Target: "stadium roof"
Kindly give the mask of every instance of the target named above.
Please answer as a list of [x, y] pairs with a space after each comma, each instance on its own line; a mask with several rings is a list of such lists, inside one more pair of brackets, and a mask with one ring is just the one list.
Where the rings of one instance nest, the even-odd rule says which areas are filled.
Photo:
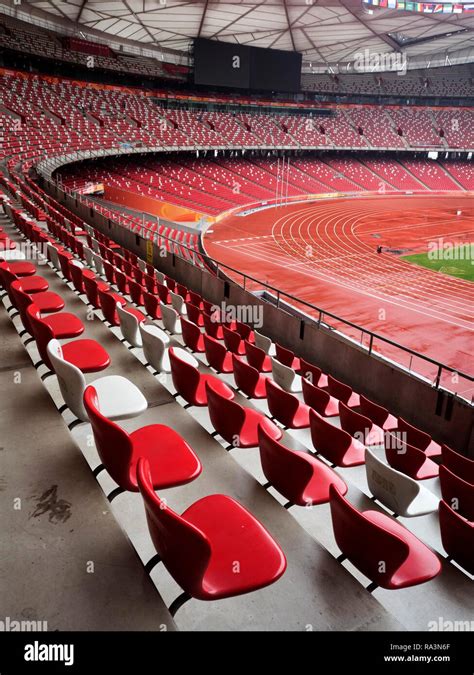
[[[302, 52], [304, 63], [324, 66], [353, 61], [365, 50], [375, 53], [404, 52], [421, 65], [429, 65], [431, 55], [450, 55], [452, 63], [474, 61], [474, 11], [444, 14], [442, 2], [425, 11], [420, 3], [409, 3], [419, 11], [404, 11], [363, 4], [361, 0], [68, 0], [23, 0], [18, 7], [22, 14], [31, 10], [36, 17], [55, 17], [60, 23], [84, 32], [85, 38], [89, 29], [107, 34], [108, 39], [138, 42], [143, 47], [167, 51], [188, 52], [194, 37], [203, 37], [264, 47]], [[474, 8], [474, 0], [468, 4], [462, 1], [456, 5], [450, 4], [452, 12], [454, 7]], [[379, 4], [404, 5], [396, 0], [371, 0]], [[14, 2], [1, 2], [12, 7]]]

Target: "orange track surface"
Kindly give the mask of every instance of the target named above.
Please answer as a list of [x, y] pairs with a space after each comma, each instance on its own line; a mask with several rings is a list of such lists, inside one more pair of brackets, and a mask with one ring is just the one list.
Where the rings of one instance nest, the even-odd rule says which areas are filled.
[[[441, 237], [447, 242], [474, 242], [474, 199], [470, 195], [438, 196], [431, 193], [426, 195], [377, 196], [314, 201], [261, 210], [245, 216], [232, 215], [213, 225], [211, 233], [204, 236], [204, 247], [211, 257], [312, 304], [468, 374], [473, 374], [474, 284], [411, 264], [392, 253], [376, 254], [378, 244], [395, 249], [409, 249], [409, 253], [428, 251], [428, 243]], [[373, 348], [434, 380], [437, 369], [416, 357], [412, 358], [400, 350], [375, 339]], [[472, 387], [466, 379], [453, 380], [446, 375], [442, 384], [470, 398]], [[362, 334], [325, 316], [324, 320], [360, 341]], [[292, 303], [308, 313], [315, 314], [305, 307]], [[456, 216], [457, 209], [462, 209], [462, 215]]]

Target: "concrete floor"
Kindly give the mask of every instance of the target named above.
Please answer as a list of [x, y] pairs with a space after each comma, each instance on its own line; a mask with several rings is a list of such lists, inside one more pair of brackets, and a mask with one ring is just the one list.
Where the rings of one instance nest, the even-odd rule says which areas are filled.
[[[184, 410], [171, 394], [174, 390], [169, 375], [159, 381], [140, 361], [144, 361], [141, 350], [129, 351], [116, 337], [120, 331], [108, 329], [95, 312], [93, 320], [87, 320], [88, 308], [47, 265], [38, 270], [48, 281], [52, 290], [61, 294], [66, 301], [65, 311], [75, 312], [86, 324], [85, 336], [97, 339], [108, 351], [113, 361], [106, 374], [120, 374], [132, 380], [145, 394], [150, 408], [140, 417], [120, 423], [129, 431], [150, 423], [164, 423], [178, 430], [192, 446], [203, 464], [202, 476], [189, 485], [159, 493], [179, 512], [207, 494], [222, 493], [235, 497], [265, 524], [281, 545], [288, 559], [288, 570], [276, 584], [252, 594], [210, 603], [192, 600], [177, 612], [176, 625], [183, 630], [427, 630], [428, 621], [438, 619], [471, 619], [474, 608], [471, 579], [454, 565], [445, 562], [442, 574], [432, 582], [404, 591], [377, 590], [371, 595], [364, 588], [369, 582], [348, 563], [340, 564], [335, 558], [340, 554], [333, 537], [328, 504], [308, 509], [282, 509], [283, 498], [272, 489], [266, 492], [257, 449], [225, 451], [220, 442], [209, 435], [212, 430], [206, 408]], [[59, 547], [71, 549], [70, 538], [76, 541], [83, 559], [94, 560], [85, 553], [90, 540], [97, 556], [96, 521], [108, 516], [101, 539], [115, 536], [121, 543], [107, 541], [107, 552], [115, 561], [121, 550], [131, 551], [127, 537], [144, 563], [154, 554], [139, 494], [120, 494], [110, 505], [103, 497], [98, 483], [106, 494], [116, 486], [104, 471], [96, 482], [83, 459], [93, 468], [99, 463], [89, 424], [81, 424], [69, 432], [65, 424], [72, 419], [67, 411], [61, 419], [50, 399], [59, 407], [62, 402], [54, 375], [41, 383], [30, 364], [39, 359], [33, 342], [28, 347], [28, 358], [3, 311], [1, 336], [9, 332], [6, 363], [19, 364], [29, 375], [28, 397], [34, 401], [30, 408], [36, 420], [29, 435], [41, 441], [34, 472], [36, 485], [27, 494], [41, 494], [55, 483], [58, 487], [57, 498], [71, 502], [71, 508], [61, 504], [60, 512], [74, 512], [68, 519], [55, 524], [65, 528], [61, 540], [47, 540], [42, 550], [50, 581], [39, 585], [32, 561], [37, 557], [37, 542], [30, 546], [20, 583], [11, 568], [7, 576], [9, 590], [5, 603], [10, 616], [30, 598], [48, 596], [59, 587], [56, 567], [59, 563], [66, 589], [70, 588], [65, 576], [69, 569], [63, 556], [56, 555]], [[132, 556], [129, 586], [140, 574], [141, 591], [128, 607], [139, 620], [136, 628], [158, 630], [166, 610], [145, 576], [138, 559]], [[84, 593], [83, 583], [75, 583], [75, 593], [82, 595], [78, 604], [80, 628], [98, 629], [83, 604], [98, 602], [100, 607], [108, 607], [122, 600], [123, 578], [111, 579], [122, 572], [114, 562], [107, 569], [112, 591], [109, 601], [104, 603], [105, 587], [102, 594]], [[364, 467], [339, 471], [349, 485], [349, 498], [360, 508], [379, 508], [367, 496]], [[10, 467], [5, 476], [7, 483], [16, 473], [16, 481], [27, 483], [32, 479], [24, 460], [31, 457], [31, 445], [24, 442], [25, 431], [21, 422], [16, 431], [16, 440], [15, 467]], [[181, 591], [160, 563], [150, 575], [167, 606]], [[443, 554], [436, 522], [429, 515], [403, 524], [419, 530], [418, 535]], [[2, 435], [10, 445], [10, 427], [4, 420], [21, 419], [21, 410], [13, 393], [1, 417], [5, 431]], [[57, 603], [53, 594], [49, 608], [69, 628], [71, 602]], [[290, 433], [284, 435], [284, 442], [297, 448], [311, 447], [307, 432]], [[24, 558], [24, 542], [7, 554], [12, 566]], [[124, 617], [116, 612], [108, 612], [110, 629], [123, 627]], [[17, 514], [10, 511], [7, 545], [17, 532]], [[48, 438], [46, 454], [55, 456], [46, 467], [42, 461], [44, 437]], [[95, 506], [96, 496], [101, 505], [90, 525], [86, 517]], [[81, 528], [69, 532], [73, 515], [81, 519]], [[35, 409], [49, 407], [52, 421], [44, 422], [45, 416]], [[87, 479], [88, 500], [78, 485]], [[156, 626], [146, 625], [150, 613], [155, 615]], [[38, 392], [49, 403], [37, 404]], [[115, 598], [113, 588], [121, 588], [120, 599]], [[33, 522], [51, 522], [42, 515]], [[75, 462], [73, 480], [69, 464]], [[253, 405], [238, 395], [237, 400]], [[225, 377], [232, 384], [232, 376]]]

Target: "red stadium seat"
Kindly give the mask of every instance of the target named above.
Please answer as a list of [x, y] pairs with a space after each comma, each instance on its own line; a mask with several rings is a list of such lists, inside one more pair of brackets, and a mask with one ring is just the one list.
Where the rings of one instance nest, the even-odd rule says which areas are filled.
[[146, 312], [150, 318], [154, 320], [161, 319], [161, 312], [159, 298], [157, 295], [148, 291], [143, 291], [143, 302]]
[[258, 433], [260, 456], [263, 472], [270, 484], [292, 504], [303, 506], [325, 503], [329, 501], [329, 485], [334, 484], [342, 494], [346, 494], [347, 487], [344, 481], [329, 467], [308, 453], [287, 448], [270, 435], [263, 426], [259, 425]]
[[380, 445], [384, 443], [384, 431], [378, 426], [373, 424], [369, 418], [356, 412], [340, 401], [339, 404], [339, 409], [341, 428], [360, 441], [367, 446], [376, 445]]
[[205, 352], [204, 336], [201, 332], [200, 328], [194, 323], [186, 318], [185, 316], [181, 316], [181, 326], [183, 339], [184, 343], [192, 352], [203, 353]]
[[390, 431], [396, 429], [398, 425], [398, 421], [396, 417], [390, 414], [387, 409], [373, 402], [362, 395], [360, 395], [360, 403], [361, 413], [373, 421], [372, 422], [386, 431]]
[[128, 302], [118, 294], [114, 293], [109, 290], [103, 290], [99, 289], [98, 293], [100, 308], [106, 321], [108, 321], [111, 326], [119, 326], [120, 322], [117, 310], [117, 303], [120, 303], [124, 308]]
[[312, 409], [310, 409], [310, 422], [312, 443], [316, 451], [336, 466], [347, 467], [360, 465], [365, 463], [365, 446], [357, 440], [352, 438], [347, 432], [331, 424]]
[[330, 375], [328, 375], [328, 390], [331, 395], [344, 403], [349, 407], [358, 407], [360, 404], [360, 399], [358, 394], [354, 393], [351, 387], [341, 382]]
[[442, 462], [450, 471], [469, 483], [474, 484], [474, 460], [464, 456], [448, 447], [447, 445], [443, 445], [441, 454]]
[[338, 401], [331, 396], [328, 392], [311, 383], [311, 382], [303, 376], [301, 380], [302, 386], [302, 392], [305, 403], [317, 412], [324, 417], [328, 417], [337, 416], [339, 413]]
[[203, 318], [202, 313], [198, 306], [194, 305], [191, 301], [186, 302], [186, 308], [188, 319], [200, 327], [204, 327], [204, 322]]
[[200, 461], [187, 442], [174, 430], [164, 425], [155, 424], [142, 427], [129, 434], [117, 424], [102, 415], [99, 409], [96, 390], [93, 385], [86, 388], [84, 394], [84, 405], [90, 421], [98, 454], [104, 467], [122, 490], [138, 492], [137, 475], [137, 462], [141, 457], [149, 463], [153, 488], [158, 489], [170, 488], [188, 483], [198, 477], [202, 469]]
[[245, 340], [245, 351], [247, 360], [250, 365], [260, 372], [271, 372], [272, 368], [272, 364], [271, 359], [263, 350], [257, 347], [253, 344]]
[[21, 279], [13, 282], [10, 287], [10, 293], [13, 304], [20, 313], [23, 324], [25, 323], [24, 318], [27, 307], [34, 302], [41, 313], [56, 312], [64, 308], [65, 304], [64, 300], [56, 293], [49, 291], [37, 293], [30, 295], [24, 292], [21, 287]]
[[439, 521], [441, 534], [442, 544], [448, 555], [472, 575], [474, 575], [474, 522], [470, 522], [464, 518], [458, 513], [452, 509], [441, 499], [439, 506]]
[[328, 383], [327, 375], [323, 374], [321, 368], [318, 367], [301, 358], [300, 361], [300, 372], [301, 376], [308, 380], [310, 383], [319, 388], [327, 388]]
[[296, 396], [284, 390], [272, 380], [268, 378], [265, 381], [268, 407], [272, 417], [279, 421], [285, 427], [294, 429], [305, 428], [309, 427], [309, 418], [310, 408], [299, 400]]
[[202, 407], [207, 405], [206, 382], [211, 380], [215, 385], [216, 389], [226, 395], [231, 392], [233, 398], [234, 394], [224, 382], [212, 375], [208, 374], [201, 374], [196, 367], [176, 355], [172, 346], [169, 350], [170, 363], [173, 383], [179, 395], [186, 400], [189, 405]]
[[385, 452], [388, 463], [394, 468], [416, 480], [422, 480], [438, 476], [439, 472], [438, 466], [419, 449], [402, 442], [400, 438], [391, 433], [387, 433], [385, 439]]
[[214, 383], [207, 381], [206, 388], [210, 419], [214, 428], [232, 447], [251, 448], [258, 446], [258, 428], [260, 424], [272, 438], [279, 439], [282, 435], [282, 431], [261, 413], [250, 408], [244, 407], [231, 399], [232, 391], [229, 387], [223, 396], [221, 385], [220, 391], [215, 389]]
[[290, 350], [275, 342], [276, 359], [280, 362], [298, 372], [300, 371], [301, 364], [299, 358], [295, 357], [294, 353]]
[[398, 431], [404, 434], [407, 443], [423, 451], [429, 457], [436, 457], [441, 455], [441, 445], [432, 440], [428, 434], [418, 429], [400, 417], [398, 420]]
[[452, 509], [468, 520], [474, 522], [474, 484], [470, 483], [453, 473], [446, 466], [442, 465], [439, 468], [439, 476], [442, 498], [448, 505]]
[[[173, 615], [183, 601], [192, 597], [202, 600], [215, 600], [240, 595], [269, 585], [281, 577], [286, 568], [286, 559], [281, 549], [261, 523], [248, 511], [232, 498], [219, 494], [207, 496], [194, 503], [179, 516], [155, 494], [150, 470], [146, 459], [139, 459], [137, 482], [144, 501], [150, 533], [157, 552], [169, 573], [185, 592], [169, 609]], [[233, 565], [227, 562], [237, 560], [239, 564], [240, 573], [235, 575]]]
[[[203, 338], [204, 340], [204, 349], [209, 366], [220, 373], [229, 373], [233, 372], [233, 368], [232, 353], [226, 349], [224, 345], [213, 337], [204, 334]], [[184, 329], [183, 331], [183, 337], [184, 335]]]
[[238, 389], [251, 399], [261, 399], [267, 397], [265, 382], [267, 378], [254, 368], [245, 362], [243, 358], [235, 354], [232, 354], [233, 371], [235, 384]]
[[331, 514], [336, 542], [343, 553], [353, 565], [376, 585], [389, 589], [400, 589], [423, 583], [437, 576], [441, 570], [441, 563], [437, 556], [415, 536], [394, 519], [378, 511], [359, 511], [343, 497], [335, 486], [331, 484], [330, 489]]

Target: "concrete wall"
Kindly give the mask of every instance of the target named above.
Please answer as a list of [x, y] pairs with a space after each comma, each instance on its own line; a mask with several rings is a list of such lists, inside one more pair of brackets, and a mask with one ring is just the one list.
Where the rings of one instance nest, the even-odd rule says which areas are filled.
[[[354, 390], [365, 395], [388, 408], [395, 414], [431, 434], [436, 441], [445, 443], [474, 458], [473, 408], [467, 403], [406, 372], [402, 369], [374, 355], [368, 356], [367, 352], [344, 338], [297, 317], [258, 298], [233, 282], [215, 275], [174, 255], [161, 256], [159, 247], [154, 246], [154, 263], [157, 269], [174, 278], [210, 301], [220, 305], [224, 301], [231, 305], [248, 305], [263, 306], [263, 324], [259, 330], [281, 344], [291, 349], [309, 361], [319, 365], [323, 370], [352, 386]], [[48, 188], [52, 195], [92, 225], [121, 245], [146, 259], [146, 240], [110, 221], [93, 210], [85, 207], [73, 198], [65, 195], [52, 184]]]

